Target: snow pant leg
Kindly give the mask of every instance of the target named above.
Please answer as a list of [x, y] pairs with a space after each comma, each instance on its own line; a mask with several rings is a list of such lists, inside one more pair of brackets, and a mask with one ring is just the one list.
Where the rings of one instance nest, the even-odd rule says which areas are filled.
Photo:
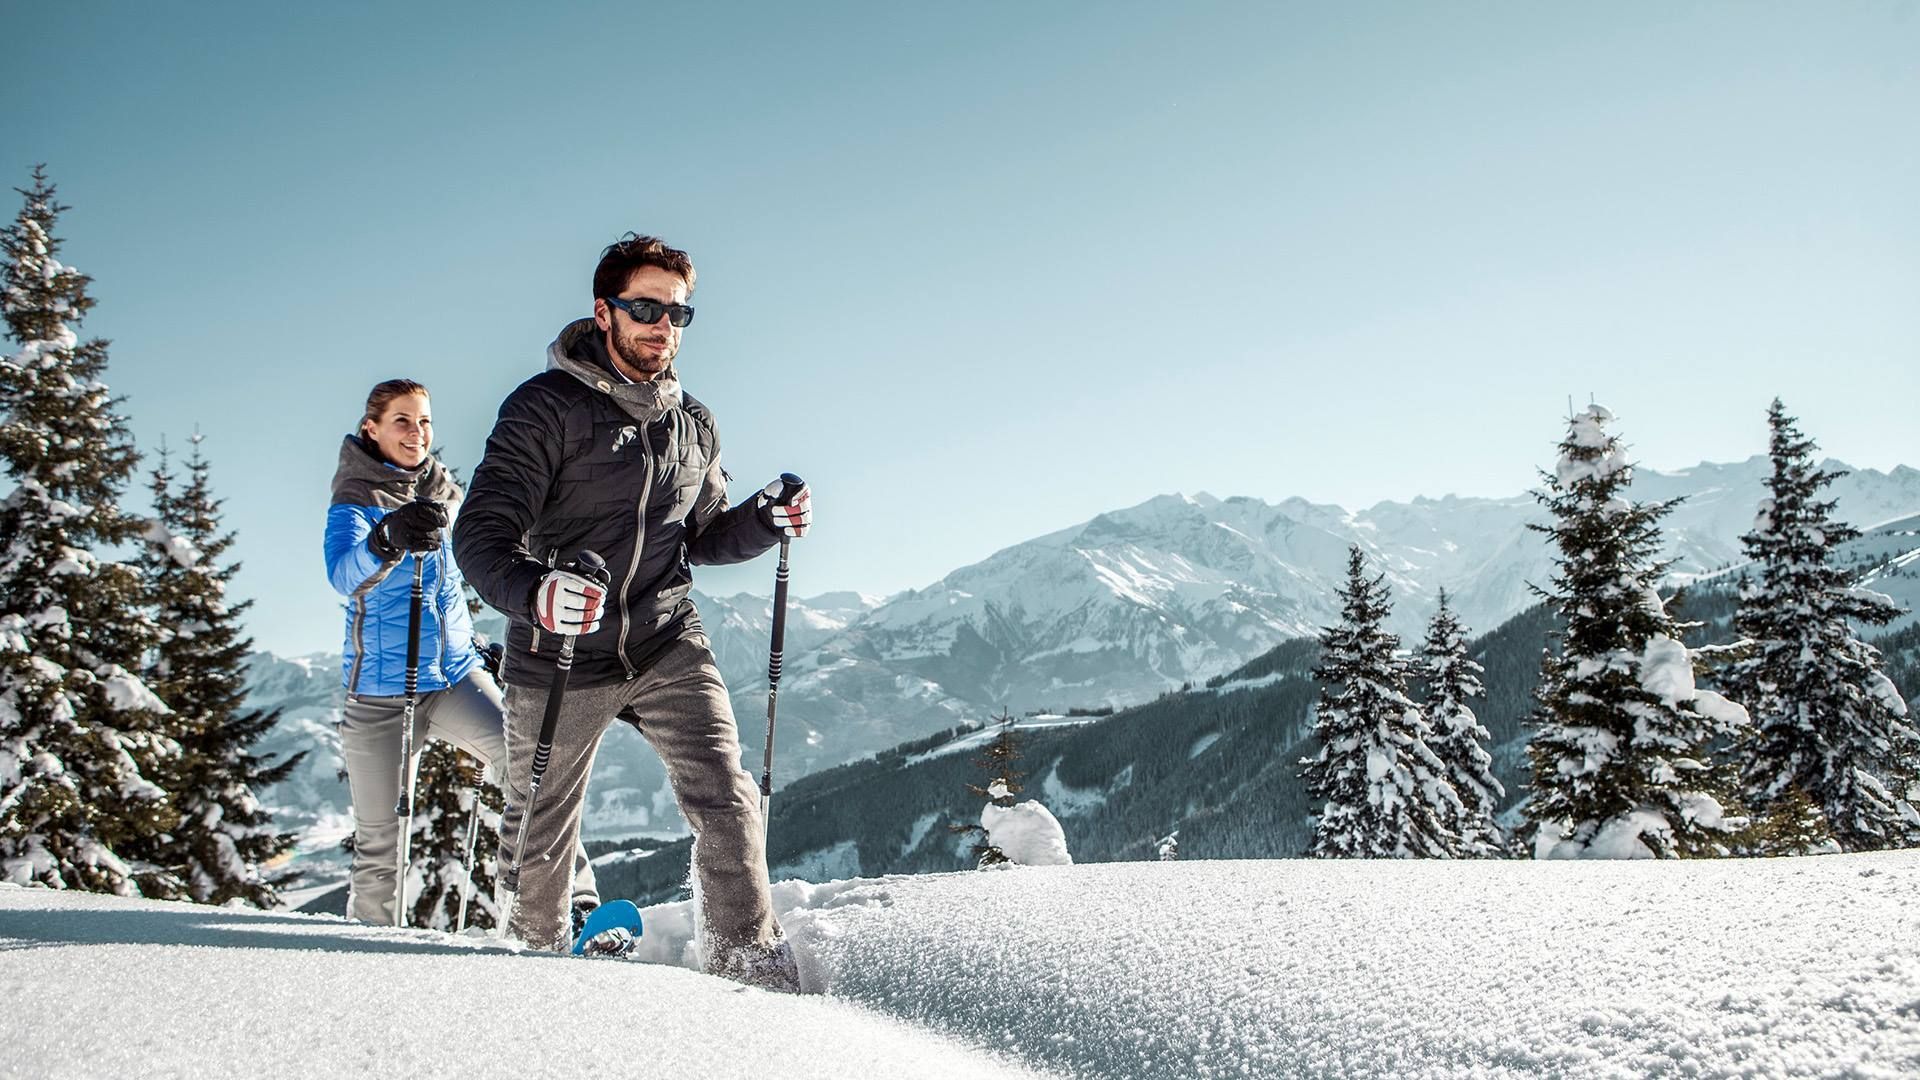
[[694, 864], [710, 947], [706, 960], [709, 971], [724, 970], [731, 953], [750, 947], [768, 948], [781, 938], [772, 913], [758, 786], [740, 763], [740, 745], [729, 698], [705, 636], [697, 633], [674, 645], [633, 683], [627, 715], [664, 761], [679, 806], [695, 834]]
[[[505, 766], [505, 706], [498, 685], [483, 671], [476, 669], [445, 690], [426, 695], [419, 708], [427, 735], [444, 741], [473, 756], [497, 778]], [[575, 844], [572, 901], [598, 903], [598, 892], [591, 863], [581, 842]]]
[[[399, 796], [402, 719], [405, 699], [396, 697], [348, 697], [339, 728], [342, 755], [347, 768], [354, 823], [354, 849], [350, 874], [347, 917], [376, 925], [392, 925], [394, 918], [397, 846], [400, 826], [394, 810]], [[418, 708], [415, 717], [416, 737], [424, 727]]]
[[[574, 860], [568, 856], [580, 848], [580, 828], [588, 781], [600, 740], [623, 703], [628, 686], [616, 684], [602, 687], [568, 687], [558, 721], [550, 760], [529, 822], [524, 822], [527, 836], [517, 895], [510, 898], [509, 934], [535, 948], [559, 951], [569, 943], [570, 926], [568, 909]], [[528, 798], [533, 760], [549, 691], [510, 685], [506, 693], [507, 809], [502, 819], [500, 866], [511, 866]]]

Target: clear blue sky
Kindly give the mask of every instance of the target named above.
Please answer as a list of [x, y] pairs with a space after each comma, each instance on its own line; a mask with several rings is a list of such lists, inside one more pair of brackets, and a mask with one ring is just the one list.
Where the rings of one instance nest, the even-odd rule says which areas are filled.
[[[6, 3], [10, 61], [0, 71], [0, 165], [13, 185], [44, 161], [67, 203], [65, 260], [94, 275], [98, 307], [82, 330], [114, 339], [110, 376], [144, 448], [205, 430], [260, 644], [286, 653], [338, 647], [340, 614], [321, 571], [320, 535], [335, 453], [371, 382], [403, 374], [431, 385], [444, 456], [470, 472], [501, 397], [536, 370], [557, 328], [585, 311], [598, 248], [628, 228], [661, 235], [693, 253], [702, 277], [680, 365], [687, 387], [716, 409], [738, 495], [789, 468], [814, 482], [820, 527], [795, 550], [795, 589], [894, 592], [1098, 512], [1175, 490], [1365, 504], [1423, 494], [1514, 495], [1550, 460], [1569, 395], [1610, 405], [1642, 462], [1658, 467], [1743, 458], [1764, 448], [1764, 407], [1777, 392], [1830, 453], [1863, 467], [1920, 464], [1920, 4], [1073, 4], [341, 5]], [[770, 589], [767, 560], [699, 577], [709, 592]]]

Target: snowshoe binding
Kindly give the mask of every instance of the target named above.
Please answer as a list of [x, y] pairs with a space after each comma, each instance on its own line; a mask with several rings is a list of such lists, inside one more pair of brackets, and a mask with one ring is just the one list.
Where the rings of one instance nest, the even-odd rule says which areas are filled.
[[575, 935], [571, 951], [573, 955], [606, 958], [625, 957], [633, 951], [643, 930], [641, 914], [633, 902], [623, 899], [609, 902], [596, 907], [584, 904], [576, 905], [573, 910]]

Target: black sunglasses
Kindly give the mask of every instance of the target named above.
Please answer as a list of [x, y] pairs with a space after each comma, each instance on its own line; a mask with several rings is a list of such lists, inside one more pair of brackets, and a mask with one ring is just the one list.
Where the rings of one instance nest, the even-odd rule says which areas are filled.
[[626, 312], [639, 323], [650, 325], [656, 323], [664, 313], [673, 327], [685, 327], [692, 322], [695, 311], [694, 307], [682, 304], [669, 304], [649, 299], [626, 300], [615, 297], [603, 297], [606, 303]]

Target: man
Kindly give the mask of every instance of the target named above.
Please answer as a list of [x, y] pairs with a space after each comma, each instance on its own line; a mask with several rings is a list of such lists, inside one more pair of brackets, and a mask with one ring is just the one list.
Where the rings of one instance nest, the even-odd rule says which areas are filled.
[[[741, 506], [729, 508], [713, 416], [681, 389], [674, 361], [694, 309], [687, 304], [697, 277], [689, 256], [655, 238], [631, 235], [604, 250], [593, 277], [593, 317], [569, 323], [547, 349], [547, 370], [521, 384], [504, 402], [454, 529], [455, 560], [483, 598], [510, 618], [505, 661], [509, 795], [502, 831], [502, 866], [509, 864], [523, 828], [528, 838], [508, 932], [537, 948], [559, 949], [567, 943], [569, 878], [588, 778], [600, 739], [616, 718], [635, 725], [665, 762], [677, 801], [696, 835], [693, 860], [704, 921], [707, 971], [773, 989], [798, 990], [793, 958], [772, 915], [757, 787], [740, 764], [738, 737], [728, 697], [689, 594], [692, 564], [751, 560], [785, 537], [803, 536], [810, 525], [810, 495], [804, 487], [782, 499], [779, 480]], [[565, 634], [579, 635], [550, 759], [531, 821], [523, 821], [534, 749]], [[605, 588], [573, 566], [582, 550], [601, 555], [612, 580]]]

